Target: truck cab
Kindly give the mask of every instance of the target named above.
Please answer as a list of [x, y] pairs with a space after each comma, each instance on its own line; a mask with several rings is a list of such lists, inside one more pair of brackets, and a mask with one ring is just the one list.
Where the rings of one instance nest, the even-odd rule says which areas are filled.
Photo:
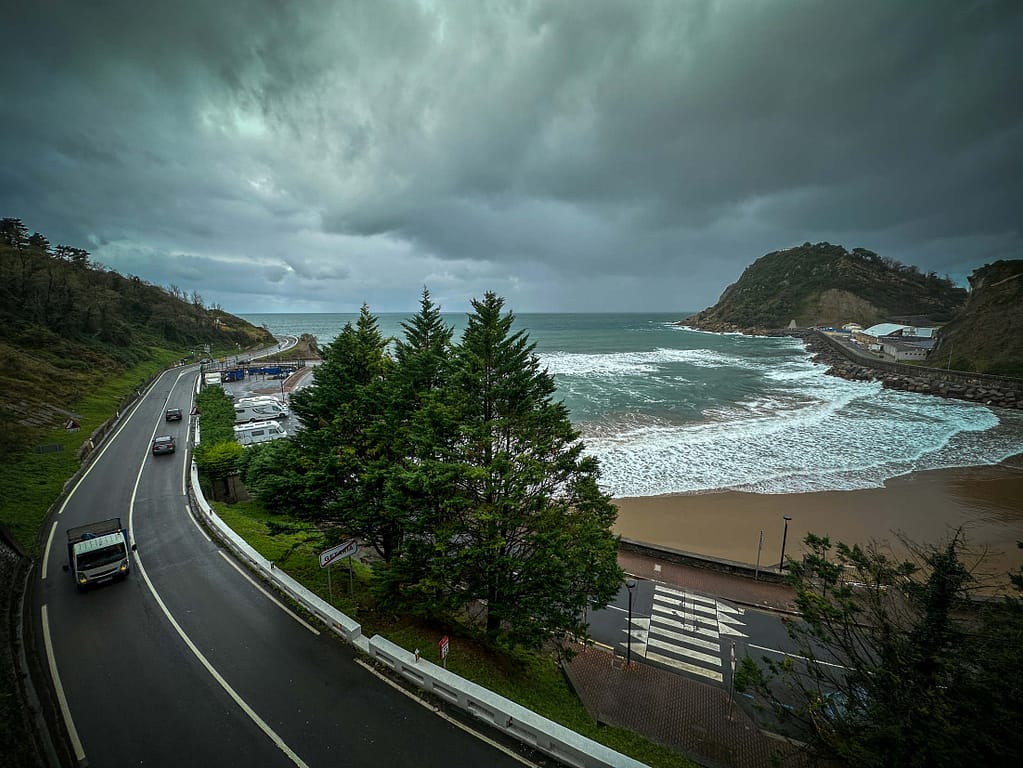
[[66, 572], [72, 573], [79, 591], [110, 581], [124, 579], [130, 571], [131, 561], [130, 552], [136, 550], [135, 544], [129, 547], [127, 532], [121, 525], [120, 517], [69, 529], [67, 533], [68, 543], [68, 561], [63, 567]]

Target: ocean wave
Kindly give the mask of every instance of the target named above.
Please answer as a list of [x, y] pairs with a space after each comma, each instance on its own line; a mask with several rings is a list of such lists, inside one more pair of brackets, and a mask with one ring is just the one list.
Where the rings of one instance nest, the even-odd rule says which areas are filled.
[[821, 401], [753, 416], [731, 413], [699, 424], [677, 425], [620, 422], [620, 429], [583, 430], [588, 453], [600, 459], [604, 486], [614, 496], [638, 496], [734, 489], [763, 493], [783, 493], [877, 487], [892, 477], [916, 470], [995, 463], [1023, 449], [1019, 427], [999, 430], [1000, 420], [992, 411], [981, 406], [883, 390], [862, 392], [832, 401]]

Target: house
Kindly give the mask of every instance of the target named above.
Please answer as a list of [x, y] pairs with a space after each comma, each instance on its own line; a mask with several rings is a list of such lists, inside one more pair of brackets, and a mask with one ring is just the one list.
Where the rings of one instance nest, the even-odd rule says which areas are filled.
[[926, 360], [933, 345], [934, 344], [923, 345], [915, 344], [897, 340], [896, 337], [886, 337], [881, 345], [882, 352], [886, 357], [891, 358], [897, 362], [908, 361], [921, 361]]

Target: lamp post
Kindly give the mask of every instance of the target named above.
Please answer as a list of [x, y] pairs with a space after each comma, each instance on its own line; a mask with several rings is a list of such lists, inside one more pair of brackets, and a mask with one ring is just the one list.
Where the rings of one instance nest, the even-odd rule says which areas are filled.
[[783, 538], [781, 550], [781, 558], [779, 566], [780, 571], [784, 571], [784, 563], [785, 549], [787, 538], [787, 534], [788, 524], [792, 519], [789, 515], [783, 515], [784, 523]]
[[755, 572], [755, 581], [759, 579], [759, 574], [761, 558], [761, 553], [763, 542], [763, 529], [760, 530], [757, 553], [756, 569]]
[[628, 590], [628, 624], [627, 647], [627, 659], [626, 668], [631, 667], [632, 614], [633, 593], [636, 583], [633, 579], [626, 580], [626, 586]]

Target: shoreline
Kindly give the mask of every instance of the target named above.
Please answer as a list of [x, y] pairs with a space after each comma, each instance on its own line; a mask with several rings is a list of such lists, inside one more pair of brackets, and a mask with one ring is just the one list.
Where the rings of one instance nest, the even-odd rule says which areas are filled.
[[[977, 574], [1001, 576], [1023, 566], [1023, 551], [1016, 543], [1023, 540], [1023, 454], [1018, 454], [998, 464], [919, 471], [893, 478], [879, 488], [779, 494], [758, 494], [728, 490], [706, 493], [613, 498], [619, 514], [612, 531], [626, 539], [752, 565], [756, 564], [759, 535], [763, 530], [763, 543], [760, 554], [760, 568], [778, 567], [785, 525], [783, 515], [791, 516], [785, 546], [786, 557], [799, 557], [803, 550], [802, 540], [808, 532], [830, 536], [832, 543], [865, 544], [871, 540], [886, 541], [896, 550], [903, 549], [898, 537], [899, 532], [918, 545], [935, 544], [962, 527], [971, 553], [987, 552]], [[967, 564], [975, 559], [964, 554]]]

